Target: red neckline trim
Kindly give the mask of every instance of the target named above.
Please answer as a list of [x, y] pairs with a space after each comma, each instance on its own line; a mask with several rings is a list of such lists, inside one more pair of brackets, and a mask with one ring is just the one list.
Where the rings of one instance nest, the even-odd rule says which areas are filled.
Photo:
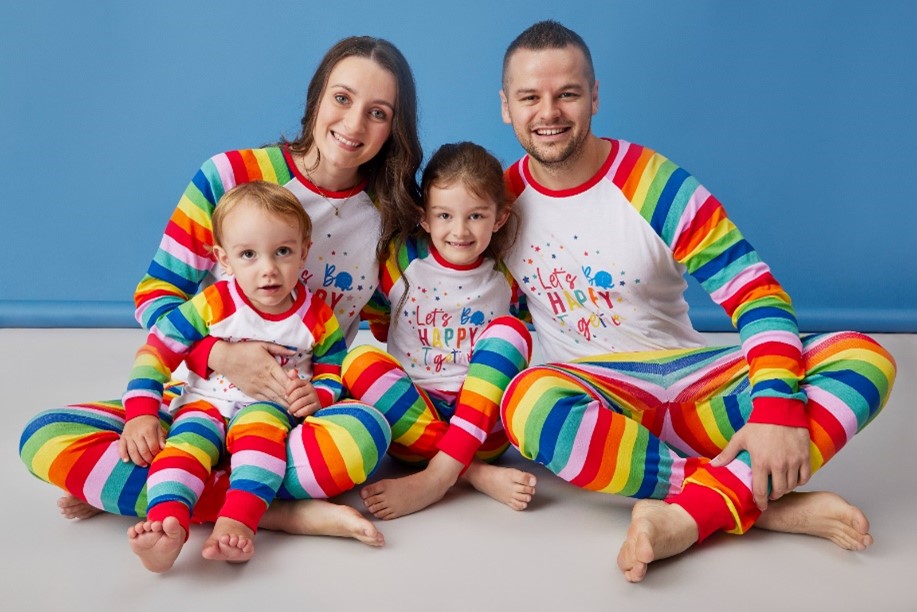
[[285, 311], [277, 314], [267, 313], [262, 311], [254, 306], [238, 284], [238, 279], [232, 278], [236, 291], [244, 303], [253, 310], [261, 317], [266, 320], [273, 321], [277, 321], [285, 319], [298, 310], [303, 304], [306, 298], [307, 290], [302, 281], [298, 281], [294, 288], [295, 294], [292, 306]]
[[452, 263], [446, 260], [438, 251], [431, 240], [428, 240], [428, 246], [431, 254], [436, 262], [446, 268], [461, 271], [466, 271], [475, 269], [479, 267], [485, 258], [484, 254], [481, 254], [476, 261], [469, 264], [460, 265]]
[[328, 191], [320, 189], [301, 172], [299, 170], [288, 147], [284, 146], [281, 149], [288, 166], [294, 176], [310, 190], [318, 195], [329, 198], [340, 199], [351, 197], [365, 190], [368, 183], [365, 179], [350, 189], [342, 191]]
[[[526, 183], [540, 193], [548, 196], [561, 198], [575, 195], [585, 192], [597, 184], [602, 178], [606, 176], [612, 164], [614, 157], [615, 148], [612, 142], [608, 155], [598, 170], [592, 177], [582, 184], [568, 189], [560, 190], [552, 190], [538, 183], [531, 173], [529, 166], [530, 156], [526, 155], [522, 161], [522, 170]], [[608, 138], [602, 138], [602, 140], [613, 142]]]

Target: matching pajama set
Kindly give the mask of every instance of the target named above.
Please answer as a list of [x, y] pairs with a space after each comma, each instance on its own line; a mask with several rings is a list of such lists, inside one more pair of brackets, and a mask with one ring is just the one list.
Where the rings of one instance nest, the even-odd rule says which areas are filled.
[[516, 285], [504, 269], [488, 256], [464, 267], [448, 263], [426, 239], [417, 239], [393, 251], [382, 267], [379, 291], [364, 311], [376, 339], [387, 343], [387, 352], [369, 345], [355, 347], [344, 360], [343, 383], [354, 397], [381, 410], [392, 427], [391, 455], [408, 463], [422, 463], [442, 451], [467, 467], [475, 457], [493, 462], [509, 447], [499, 417], [499, 402], [509, 381], [527, 366], [531, 357], [531, 337], [525, 324], [509, 313]]
[[[752, 499], [750, 459], [744, 451], [728, 465], [714, 468], [709, 463], [745, 423], [765, 423], [808, 428], [811, 440], [811, 466], [814, 473], [875, 417], [888, 398], [895, 375], [894, 359], [870, 337], [852, 331], [800, 337], [791, 301], [757, 253], [727, 217], [721, 203], [691, 175], [655, 151], [620, 140], [609, 140], [610, 154], [593, 178], [573, 189], [554, 192], [537, 183], [530, 172], [528, 156], [508, 168], [505, 176], [521, 220], [520, 234], [505, 260], [527, 303], [548, 364], [526, 370], [511, 382], [500, 411], [510, 440], [527, 457], [581, 488], [640, 498], [660, 498], [683, 506], [698, 523], [701, 540], [720, 529], [739, 534], [748, 530], [760, 514]], [[739, 333], [741, 346], [709, 348], [690, 324], [683, 273], [689, 272], [728, 314]]]
[[[359, 327], [359, 314], [374, 292], [378, 281], [378, 264], [372, 247], [380, 234], [380, 215], [366, 191], [322, 193], [298, 171], [288, 150], [277, 146], [221, 153], [206, 161], [192, 178], [169, 221], [156, 254], [135, 293], [136, 317], [143, 326], [152, 329], [168, 314], [223, 277], [213, 257], [212, 213], [222, 194], [240, 183], [262, 180], [282, 185], [296, 195], [313, 221], [313, 242], [301, 278], [311, 293], [331, 307], [346, 342], [352, 342]], [[120, 461], [117, 444], [127, 416], [121, 400], [82, 403], [42, 412], [27, 424], [20, 441], [20, 456], [32, 474], [109, 513], [144, 517], [148, 504], [149, 469]], [[277, 497], [301, 499], [333, 497], [365, 481], [386, 452], [390, 438], [389, 426], [374, 408], [350, 399], [329, 405], [290, 430], [287, 438], [285, 476]], [[207, 476], [192, 518], [202, 522], [213, 521], [223, 504], [230, 483], [225, 469], [215, 469]], [[207, 359], [216, 338], [210, 336], [195, 343], [184, 364], [201, 379], [209, 378]], [[182, 390], [181, 384], [165, 386], [158, 414], [165, 429], [175, 425], [168, 406]]]

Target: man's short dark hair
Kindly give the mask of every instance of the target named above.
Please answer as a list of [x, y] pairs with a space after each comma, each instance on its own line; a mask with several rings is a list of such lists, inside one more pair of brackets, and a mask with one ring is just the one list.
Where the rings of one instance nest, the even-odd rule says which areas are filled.
[[535, 23], [525, 30], [511, 42], [506, 51], [503, 62], [502, 83], [505, 88], [508, 62], [513, 54], [520, 49], [536, 50], [553, 49], [560, 49], [571, 45], [581, 50], [585, 56], [587, 68], [586, 76], [591, 88], [595, 82], [595, 75], [593, 63], [590, 51], [583, 39], [576, 33], [554, 20], [546, 20]]

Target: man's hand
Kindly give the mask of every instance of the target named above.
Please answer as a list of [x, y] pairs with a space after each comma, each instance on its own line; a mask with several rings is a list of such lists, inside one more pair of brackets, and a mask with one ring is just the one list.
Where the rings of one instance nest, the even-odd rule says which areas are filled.
[[767, 489], [769, 479], [771, 486], [770, 500], [776, 500], [807, 482], [811, 476], [810, 451], [810, 437], [806, 428], [754, 423], [748, 423], [737, 432], [724, 449], [711, 463], [715, 466], [722, 466], [730, 462], [743, 450], [747, 450], [750, 456], [752, 473], [752, 490], [755, 503], [762, 512], [767, 509], [768, 497]]
[[292, 356], [296, 351], [268, 342], [241, 342], [233, 343], [221, 341], [215, 344], [211, 352], [208, 365], [215, 371], [220, 373], [227, 378], [244, 393], [257, 400], [270, 401], [283, 406], [288, 406], [286, 395], [289, 380], [286, 373], [274, 356]]
[[138, 466], [147, 467], [153, 459], [165, 446], [165, 435], [160, 426], [159, 417], [150, 415], [142, 415], [127, 421], [119, 441], [119, 454], [123, 462], [131, 461]]

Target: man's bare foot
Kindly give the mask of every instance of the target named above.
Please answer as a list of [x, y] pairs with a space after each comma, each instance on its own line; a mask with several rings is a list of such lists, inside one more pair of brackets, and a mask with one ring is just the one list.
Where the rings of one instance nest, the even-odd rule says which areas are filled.
[[103, 511], [74, 496], [69, 494], [59, 498], [57, 502], [58, 507], [62, 516], [68, 520], [73, 519], [81, 520], [90, 518], [102, 512]]
[[789, 533], [807, 534], [827, 539], [844, 549], [857, 551], [864, 550], [874, 542], [869, 532], [869, 522], [864, 513], [857, 507], [850, 504], [840, 496], [831, 492], [821, 491], [819, 492], [793, 492], [769, 503], [768, 508], [759, 518], [754, 526], [768, 530]]
[[506, 505], [515, 510], [525, 510], [535, 494], [536, 477], [529, 473], [513, 468], [501, 467], [474, 460], [463, 476], [475, 489]]
[[141, 521], [128, 529], [128, 536], [131, 549], [141, 560], [145, 568], [156, 573], [162, 573], [167, 571], [172, 567], [184, 544], [187, 533], [176, 518], [171, 516], [162, 521]]
[[205, 541], [202, 551], [202, 557], [211, 560], [218, 560], [239, 563], [248, 561], [254, 554], [254, 545], [253, 540], [254, 532], [239, 521], [225, 517], [218, 517], [210, 537]]
[[382, 480], [362, 488], [360, 494], [367, 509], [378, 518], [388, 520], [404, 516], [423, 509], [442, 499], [447, 491], [455, 484], [463, 467], [461, 463], [443, 452], [439, 452], [430, 461], [425, 470], [399, 478]]
[[301, 535], [318, 535], [353, 538], [368, 545], [378, 547], [384, 545], [384, 538], [373, 523], [352, 507], [332, 503], [326, 500], [309, 500], [291, 501], [275, 500], [262, 517], [259, 528]]
[[698, 528], [693, 518], [680, 506], [657, 500], [640, 500], [635, 505], [632, 512], [632, 520], [617, 559], [618, 566], [628, 581], [639, 582], [643, 580], [651, 562], [679, 554], [692, 546], [698, 540]]

